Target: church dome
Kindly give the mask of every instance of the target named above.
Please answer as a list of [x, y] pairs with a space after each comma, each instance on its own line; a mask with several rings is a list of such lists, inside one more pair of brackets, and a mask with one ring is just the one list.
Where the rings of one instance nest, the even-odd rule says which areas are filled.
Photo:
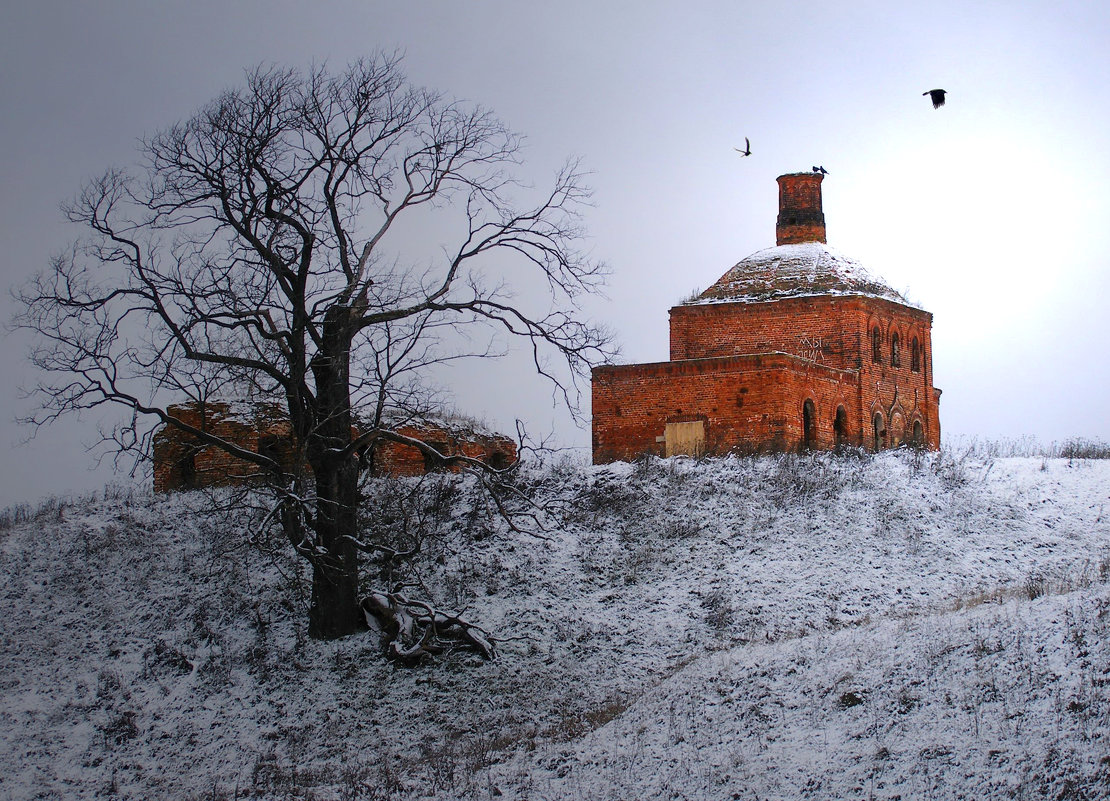
[[904, 297], [872, 274], [859, 262], [822, 242], [783, 244], [761, 250], [743, 259], [694, 300], [693, 304], [720, 302], [765, 302], [789, 298], [824, 295], [859, 295], [881, 298], [908, 305]]
[[689, 304], [720, 302], [764, 302], [797, 297], [839, 295], [859, 295], [884, 299], [911, 306], [903, 296], [870, 273], [863, 265], [826, 244], [826, 230], [821, 187], [825, 175], [823, 169], [815, 167], [811, 173], [789, 173], [778, 177], [779, 193], [779, 211], [776, 223], [776, 246], [759, 251], [742, 260]]

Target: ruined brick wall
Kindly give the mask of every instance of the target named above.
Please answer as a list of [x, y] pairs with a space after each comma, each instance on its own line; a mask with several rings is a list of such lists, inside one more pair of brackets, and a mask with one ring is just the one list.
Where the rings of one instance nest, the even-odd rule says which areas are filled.
[[767, 354], [632, 365], [599, 367], [593, 371], [593, 451], [595, 463], [632, 459], [644, 453], [664, 455], [662, 438], [667, 423], [703, 420], [707, 452], [720, 455], [735, 450], [748, 452], [797, 449], [804, 442], [803, 406], [807, 400], [813, 404], [813, 447], [832, 448], [838, 443], [834, 427], [837, 409], [843, 409], [845, 433], [855, 445], [863, 434], [858, 413], [858, 374], [830, 368], [786, 354]]
[[[220, 449], [204, 445], [188, 434], [176, 428], [165, 427], [153, 437], [153, 485], [156, 492], [212, 486], [230, 486], [247, 484], [260, 479], [259, 468]], [[290, 427], [275, 407], [214, 402], [172, 405], [167, 410], [170, 415], [193, 427], [235, 443], [247, 450], [255, 452], [288, 441]]]
[[[501, 469], [513, 463], [517, 457], [517, 447], [514, 441], [502, 435], [478, 433], [470, 430], [428, 426], [402, 426], [396, 430], [401, 435], [421, 440], [445, 456], [461, 455], [481, 461], [496, 469]], [[459, 470], [461, 466], [442, 467], [416, 447], [394, 442], [383, 441], [376, 444], [373, 457], [374, 472], [379, 475], [402, 476], [415, 476], [442, 469]]]
[[[309, 468], [295, 451], [287, 419], [277, 407], [260, 404], [210, 402], [205, 404], [180, 404], [169, 407], [168, 412], [176, 419], [255, 453], [265, 453], [289, 470], [298, 466], [308, 473]], [[217, 447], [206, 445], [182, 430], [167, 425], [153, 437], [153, 485], [156, 492], [219, 486], [241, 486], [262, 481], [265, 477], [260, 468]], [[517, 444], [508, 437], [475, 431], [463, 426], [423, 424], [400, 426], [396, 433], [427, 442], [446, 456], [461, 454], [501, 469], [517, 459]], [[375, 475], [412, 476], [447, 468], [430, 460], [416, 447], [387, 441], [377, 441], [370, 459]]]

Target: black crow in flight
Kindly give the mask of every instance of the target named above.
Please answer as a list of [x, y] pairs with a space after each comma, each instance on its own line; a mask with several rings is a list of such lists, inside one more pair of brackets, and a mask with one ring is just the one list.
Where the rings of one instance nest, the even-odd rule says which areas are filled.
[[946, 90], [940, 89], [933, 89], [923, 93], [923, 96], [928, 95], [932, 102], [934, 108], [938, 108], [943, 105], [944, 105], [945, 101]]
[[751, 156], [750, 144], [748, 139], [746, 136], [745, 141], [745, 150], [741, 150], [738, 148], [733, 148], [743, 156]]

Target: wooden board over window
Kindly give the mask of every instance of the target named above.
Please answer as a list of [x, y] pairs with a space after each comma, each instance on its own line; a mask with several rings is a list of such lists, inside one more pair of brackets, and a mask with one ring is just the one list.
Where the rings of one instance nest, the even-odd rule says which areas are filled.
[[685, 422], [669, 423], [665, 425], [664, 439], [665, 443], [665, 457], [679, 455], [700, 456], [705, 453], [705, 424], [703, 420]]

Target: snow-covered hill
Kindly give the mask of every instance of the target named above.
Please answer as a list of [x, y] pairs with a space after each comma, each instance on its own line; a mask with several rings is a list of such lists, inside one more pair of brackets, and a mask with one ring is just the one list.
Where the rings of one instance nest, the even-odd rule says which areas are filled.
[[0, 532], [0, 798], [342, 799], [429, 798], [609, 799], [626, 798], [1101, 798], [1110, 789], [1110, 460], [957, 457], [947, 453], [664, 460], [596, 467], [563, 463], [526, 470], [520, 484], [546, 508], [533, 535], [513, 533], [494, 515], [471, 480], [451, 477], [371, 487], [378, 509], [404, 504], [425, 535], [419, 576], [430, 599], [465, 611], [502, 639], [495, 662], [460, 652], [413, 670], [387, 664], [373, 635], [322, 644], [305, 638], [303, 572], [281, 544], [253, 536], [253, 510], [228, 494], [232, 514], [213, 514], [213, 498], [197, 494], [157, 497], [116, 490], [103, 499], [51, 504]]

